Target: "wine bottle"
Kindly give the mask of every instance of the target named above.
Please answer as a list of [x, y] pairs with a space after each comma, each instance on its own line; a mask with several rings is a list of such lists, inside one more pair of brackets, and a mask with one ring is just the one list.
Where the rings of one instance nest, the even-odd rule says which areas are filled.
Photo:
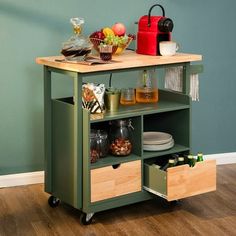
[[199, 162], [203, 161], [203, 154], [202, 153], [198, 153], [197, 156], [197, 162]]

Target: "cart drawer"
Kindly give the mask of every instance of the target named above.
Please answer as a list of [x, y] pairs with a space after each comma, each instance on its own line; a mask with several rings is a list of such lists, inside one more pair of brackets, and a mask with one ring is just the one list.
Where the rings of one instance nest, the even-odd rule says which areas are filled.
[[91, 202], [94, 202], [115, 197], [127, 194], [134, 192], [141, 191], [141, 160], [133, 161], [132, 162], [124, 163], [114, 166], [110, 166], [91, 170]]
[[169, 201], [176, 200], [200, 194], [216, 190], [216, 160], [208, 160], [201, 162], [197, 162], [194, 167], [190, 167], [187, 165], [178, 166], [167, 169], [167, 171], [163, 171], [150, 164], [144, 164], [144, 189], [155, 194], [167, 199]]

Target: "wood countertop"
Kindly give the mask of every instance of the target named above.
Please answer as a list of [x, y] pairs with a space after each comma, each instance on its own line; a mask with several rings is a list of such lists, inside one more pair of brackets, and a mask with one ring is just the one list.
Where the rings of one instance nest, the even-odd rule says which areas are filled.
[[132, 51], [127, 50], [121, 55], [115, 56], [114, 55], [112, 59], [117, 62], [106, 64], [84, 65], [83, 64], [57, 61], [58, 60], [63, 60], [64, 56], [60, 56], [40, 57], [36, 58], [36, 63], [39, 64], [59, 69], [76, 72], [81, 73], [90, 73], [104, 71], [118, 70], [130, 68], [137, 68], [149, 66], [163, 65], [168, 64], [188, 62], [198, 61], [202, 61], [202, 55], [182, 53], [178, 53], [173, 56], [156, 56], [142, 55]]

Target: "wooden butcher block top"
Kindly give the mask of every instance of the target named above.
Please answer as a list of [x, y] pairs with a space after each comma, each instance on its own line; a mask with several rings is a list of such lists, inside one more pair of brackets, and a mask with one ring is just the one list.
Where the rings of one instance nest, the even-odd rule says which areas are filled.
[[140, 68], [148, 66], [152, 66], [169, 64], [178, 63], [198, 61], [202, 61], [202, 56], [196, 54], [178, 53], [173, 56], [153, 56], [137, 54], [135, 51], [126, 50], [122, 55], [114, 56], [112, 58], [112, 63], [103, 64], [83, 65], [85, 64], [67, 62], [63, 61], [64, 57], [60, 56], [40, 57], [36, 58], [36, 63], [55, 68], [65, 70], [81, 73], [91, 73], [103, 71], [112, 71], [133, 68]]

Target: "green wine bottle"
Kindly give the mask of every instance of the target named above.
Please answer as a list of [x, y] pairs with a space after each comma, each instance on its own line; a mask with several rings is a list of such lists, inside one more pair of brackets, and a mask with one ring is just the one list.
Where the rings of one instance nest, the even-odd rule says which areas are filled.
[[175, 165], [175, 160], [173, 159], [169, 159], [168, 164], [168, 168], [174, 167]]
[[202, 153], [198, 153], [197, 156], [197, 162], [202, 162], [203, 160], [203, 154]]
[[178, 157], [178, 160], [177, 165], [179, 166], [180, 165], [184, 165], [185, 164], [184, 159], [184, 157]]
[[193, 156], [194, 155], [189, 154], [191, 155], [188, 155], [188, 163], [190, 167], [193, 167], [195, 164], [195, 160]]

